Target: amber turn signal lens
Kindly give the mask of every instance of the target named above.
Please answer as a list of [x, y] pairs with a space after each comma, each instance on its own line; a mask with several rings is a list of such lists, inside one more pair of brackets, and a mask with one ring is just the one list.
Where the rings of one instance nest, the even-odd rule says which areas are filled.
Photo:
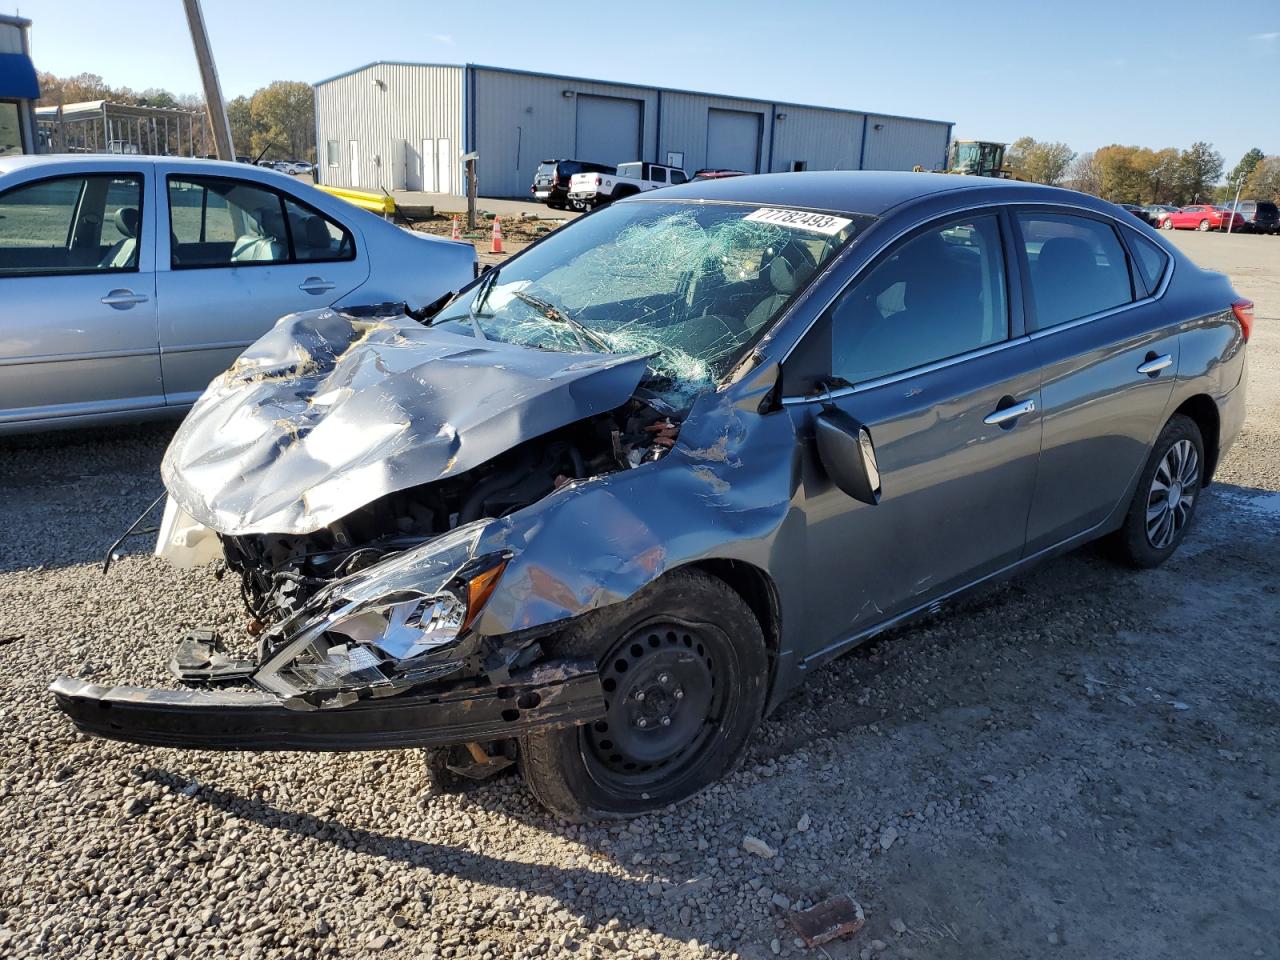
[[508, 561], [504, 558], [493, 566], [477, 574], [466, 583], [466, 612], [461, 631], [467, 630], [479, 614], [492, 594], [505, 569]]

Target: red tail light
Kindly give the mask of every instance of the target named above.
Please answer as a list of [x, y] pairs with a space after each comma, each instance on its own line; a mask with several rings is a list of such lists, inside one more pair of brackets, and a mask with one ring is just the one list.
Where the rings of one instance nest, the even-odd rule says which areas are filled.
[[1242, 298], [1232, 302], [1232, 311], [1241, 327], [1243, 337], [1246, 342], [1250, 339], [1254, 318], [1254, 302], [1248, 299]]
[[598, 187], [602, 185], [602, 179], [599, 175], [595, 179], [595, 185]]

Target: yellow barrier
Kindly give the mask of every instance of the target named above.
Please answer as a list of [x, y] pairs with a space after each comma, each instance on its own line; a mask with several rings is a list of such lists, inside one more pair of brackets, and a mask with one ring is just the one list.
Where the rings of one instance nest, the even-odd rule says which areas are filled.
[[387, 194], [317, 184], [316, 188], [364, 209], [389, 217], [395, 215], [396, 209], [394, 198]]

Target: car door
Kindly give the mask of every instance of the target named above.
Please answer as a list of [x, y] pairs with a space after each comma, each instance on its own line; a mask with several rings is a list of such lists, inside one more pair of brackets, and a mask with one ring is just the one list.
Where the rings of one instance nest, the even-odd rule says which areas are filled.
[[149, 179], [151, 164], [123, 160], [108, 167], [97, 165], [78, 172], [45, 172], [38, 167], [34, 174], [0, 188], [0, 396], [0, 425], [163, 407], [157, 335], [154, 266], [155, 204]]
[[1135, 231], [1099, 214], [1056, 208], [1023, 208], [1014, 214], [1024, 281], [1028, 332], [1042, 366], [1043, 445], [1028, 531], [1028, 553], [1034, 553], [1095, 529], [1126, 499], [1129, 484], [1144, 464], [1151, 444], [1162, 425], [1179, 365], [1178, 317], [1148, 291], [1158, 293], [1169, 263], [1148, 283], [1134, 263], [1126, 245], [1142, 243], [1148, 256], [1169, 261], [1163, 249]]
[[[913, 233], [880, 256], [834, 303], [783, 364], [784, 384], [826, 379], [828, 386], [785, 401], [806, 448], [802, 457], [810, 622], [818, 647], [828, 647], [1017, 562], [1022, 554], [1040, 444], [1039, 363], [1021, 328], [1018, 290], [1008, 290], [1010, 269], [1001, 214], [988, 212], [933, 223]], [[816, 417], [833, 410], [868, 428], [878, 465], [882, 494], [874, 505], [857, 501], [837, 488], [819, 461], [812, 441]]]
[[369, 274], [368, 260], [352, 229], [333, 216], [312, 208], [292, 194], [260, 181], [192, 173], [188, 169], [166, 169], [158, 187], [165, 199], [168, 228], [160, 248], [157, 287], [160, 305], [159, 338], [166, 401], [172, 405], [192, 403], [216, 375], [227, 369], [244, 348], [265, 333], [282, 315], [330, 305], [362, 284]]

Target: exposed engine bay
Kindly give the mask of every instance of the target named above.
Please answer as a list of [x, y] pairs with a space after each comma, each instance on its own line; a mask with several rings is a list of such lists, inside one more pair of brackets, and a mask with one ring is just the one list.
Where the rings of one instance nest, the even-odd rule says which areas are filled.
[[314, 533], [220, 535], [227, 569], [240, 578], [243, 600], [252, 618], [250, 632], [255, 634], [295, 613], [326, 585], [463, 525], [484, 518], [499, 518], [523, 508], [567, 484], [660, 459], [674, 443], [678, 432], [678, 415], [643, 386], [622, 408], [566, 426], [548, 435], [531, 439], [462, 474], [387, 494]]

